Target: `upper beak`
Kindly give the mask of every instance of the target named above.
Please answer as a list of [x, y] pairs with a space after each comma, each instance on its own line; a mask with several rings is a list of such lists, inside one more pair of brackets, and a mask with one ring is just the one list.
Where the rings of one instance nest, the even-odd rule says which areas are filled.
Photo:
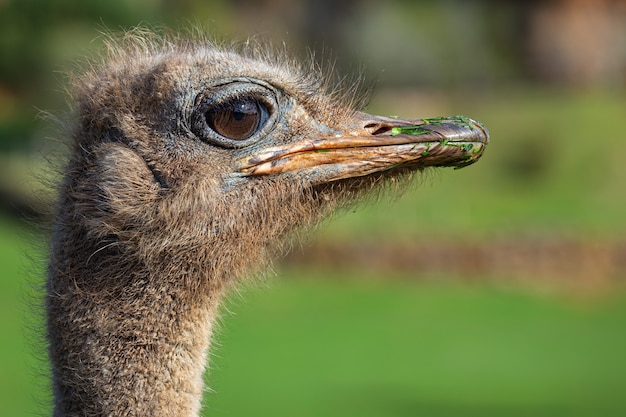
[[462, 116], [422, 119], [403, 119], [368, 115], [364, 113], [356, 113], [355, 118], [355, 127], [338, 132], [333, 137], [326, 134], [316, 138], [304, 140], [285, 145], [269, 148], [240, 160], [238, 169], [241, 176], [254, 176], [276, 174], [296, 171], [308, 177], [315, 183], [329, 182], [347, 178], [362, 176], [402, 166], [417, 169], [432, 166], [441, 166], [463, 167], [471, 164], [479, 159], [489, 141], [489, 132], [480, 122]]

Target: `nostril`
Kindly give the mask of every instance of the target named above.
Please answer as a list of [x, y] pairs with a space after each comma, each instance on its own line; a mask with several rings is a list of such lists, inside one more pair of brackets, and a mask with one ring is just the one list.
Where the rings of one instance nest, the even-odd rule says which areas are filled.
[[371, 135], [380, 135], [385, 133], [391, 130], [391, 126], [385, 125], [378, 123], [370, 123], [364, 126], [365, 129], [371, 130]]

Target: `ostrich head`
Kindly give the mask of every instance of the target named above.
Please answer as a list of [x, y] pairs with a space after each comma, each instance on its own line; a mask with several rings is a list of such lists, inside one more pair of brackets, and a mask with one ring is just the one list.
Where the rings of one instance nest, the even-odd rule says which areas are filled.
[[130, 35], [131, 40], [115, 48], [107, 61], [76, 81], [76, 117], [72, 152], [60, 191], [47, 284], [48, 330], [58, 415], [116, 415], [127, 409], [138, 415], [155, 415], [166, 410], [173, 415], [193, 415], [197, 410], [202, 389], [201, 376], [218, 298], [227, 286], [272, 256], [292, 232], [317, 222], [329, 212], [389, 179], [431, 166], [465, 166], [479, 159], [488, 141], [488, 131], [479, 123], [464, 117], [409, 120], [369, 115], [349, 106], [349, 101], [325, 92], [319, 74], [249, 47], [238, 53], [202, 42], [168, 40], [146, 41], [142, 36]]

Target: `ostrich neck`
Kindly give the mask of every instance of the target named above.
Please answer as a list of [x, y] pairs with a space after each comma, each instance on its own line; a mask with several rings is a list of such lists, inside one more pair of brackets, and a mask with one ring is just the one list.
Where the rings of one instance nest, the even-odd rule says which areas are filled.
[[221, 288], [204, 288], [200, 291], [190, 291], [175, 281], [188, 279], [189, 265], [179, 264], [180, 271], [140, 267], [117, 253], [114, 249], [102, 249], [98, 252], [92, 251], [90, 259], [75, 259], [55, 262], [54, 259], [70, 259], [62, 256], [66, 248], [53, 248], [53, 259], [49, 272], [47, 304], [48, 324], [55, 402], [54, 416], [197, 416], [200, 409], [203, 386], [202, 378], [206, 363], [212, 327], [216, 317]]
[[206, 174], [190, 178], [165, 194], [142, 158], [125, 146], [113, 143], [100, 145], [95, 151], [79, 155], [72, 161], [61, 196], [52, 243], [48, 275], [46, 305], [48, 321], [49, 352], [52, 366], [56, 416], [195, 416], [199, 412], [203, 387], [202, 378], [219, 301], [226, 288], [248, 273], [250, 267], [261, 268], [290, 231], [312, 223], [323, 215], [316, 198], [302, 198], [303, 192], [292, 182], [253, 183], [226, 196]]

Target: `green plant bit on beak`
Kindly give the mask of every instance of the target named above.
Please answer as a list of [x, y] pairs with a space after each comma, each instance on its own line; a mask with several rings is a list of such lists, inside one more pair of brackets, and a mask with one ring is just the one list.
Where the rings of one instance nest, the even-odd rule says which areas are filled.
[[[471, 130], [475, 130], [472, 124], [472, 119], [465, 116], [459, 115], [460, 116], [445, 117], [427, 118], [423, 119], [426, 124], [435, 125], [441, 125], [452, 122], [465, 125]], [[476, 122], [483, 126], [480, 122]]]
[[[424, 123], [425, 124], [393, 127], [391, 130], [391, 136], [394, 136], [402, 134], [411, 135], [421, 135], [431, 133], [431, 130], [424, 128], [425, 125], [438, 126], [453, 123], [462, 125], [473, 131], [474, 127], [472, 124], [472, 119], [464, 116], [454, 116], [452, 117], [447, 117], [427, 118], [423, 119]], [[445, 139], [440, 142], [443, 145], [447, 145], [448, 141]]]
[[419, 125], [414, 125], [410, 126], [394, 127], [391, 130], [391, 136], [394, 136], [402, 134], [411, 135], [421, 135], [431, 133], [431, 131], [425, 129]]

